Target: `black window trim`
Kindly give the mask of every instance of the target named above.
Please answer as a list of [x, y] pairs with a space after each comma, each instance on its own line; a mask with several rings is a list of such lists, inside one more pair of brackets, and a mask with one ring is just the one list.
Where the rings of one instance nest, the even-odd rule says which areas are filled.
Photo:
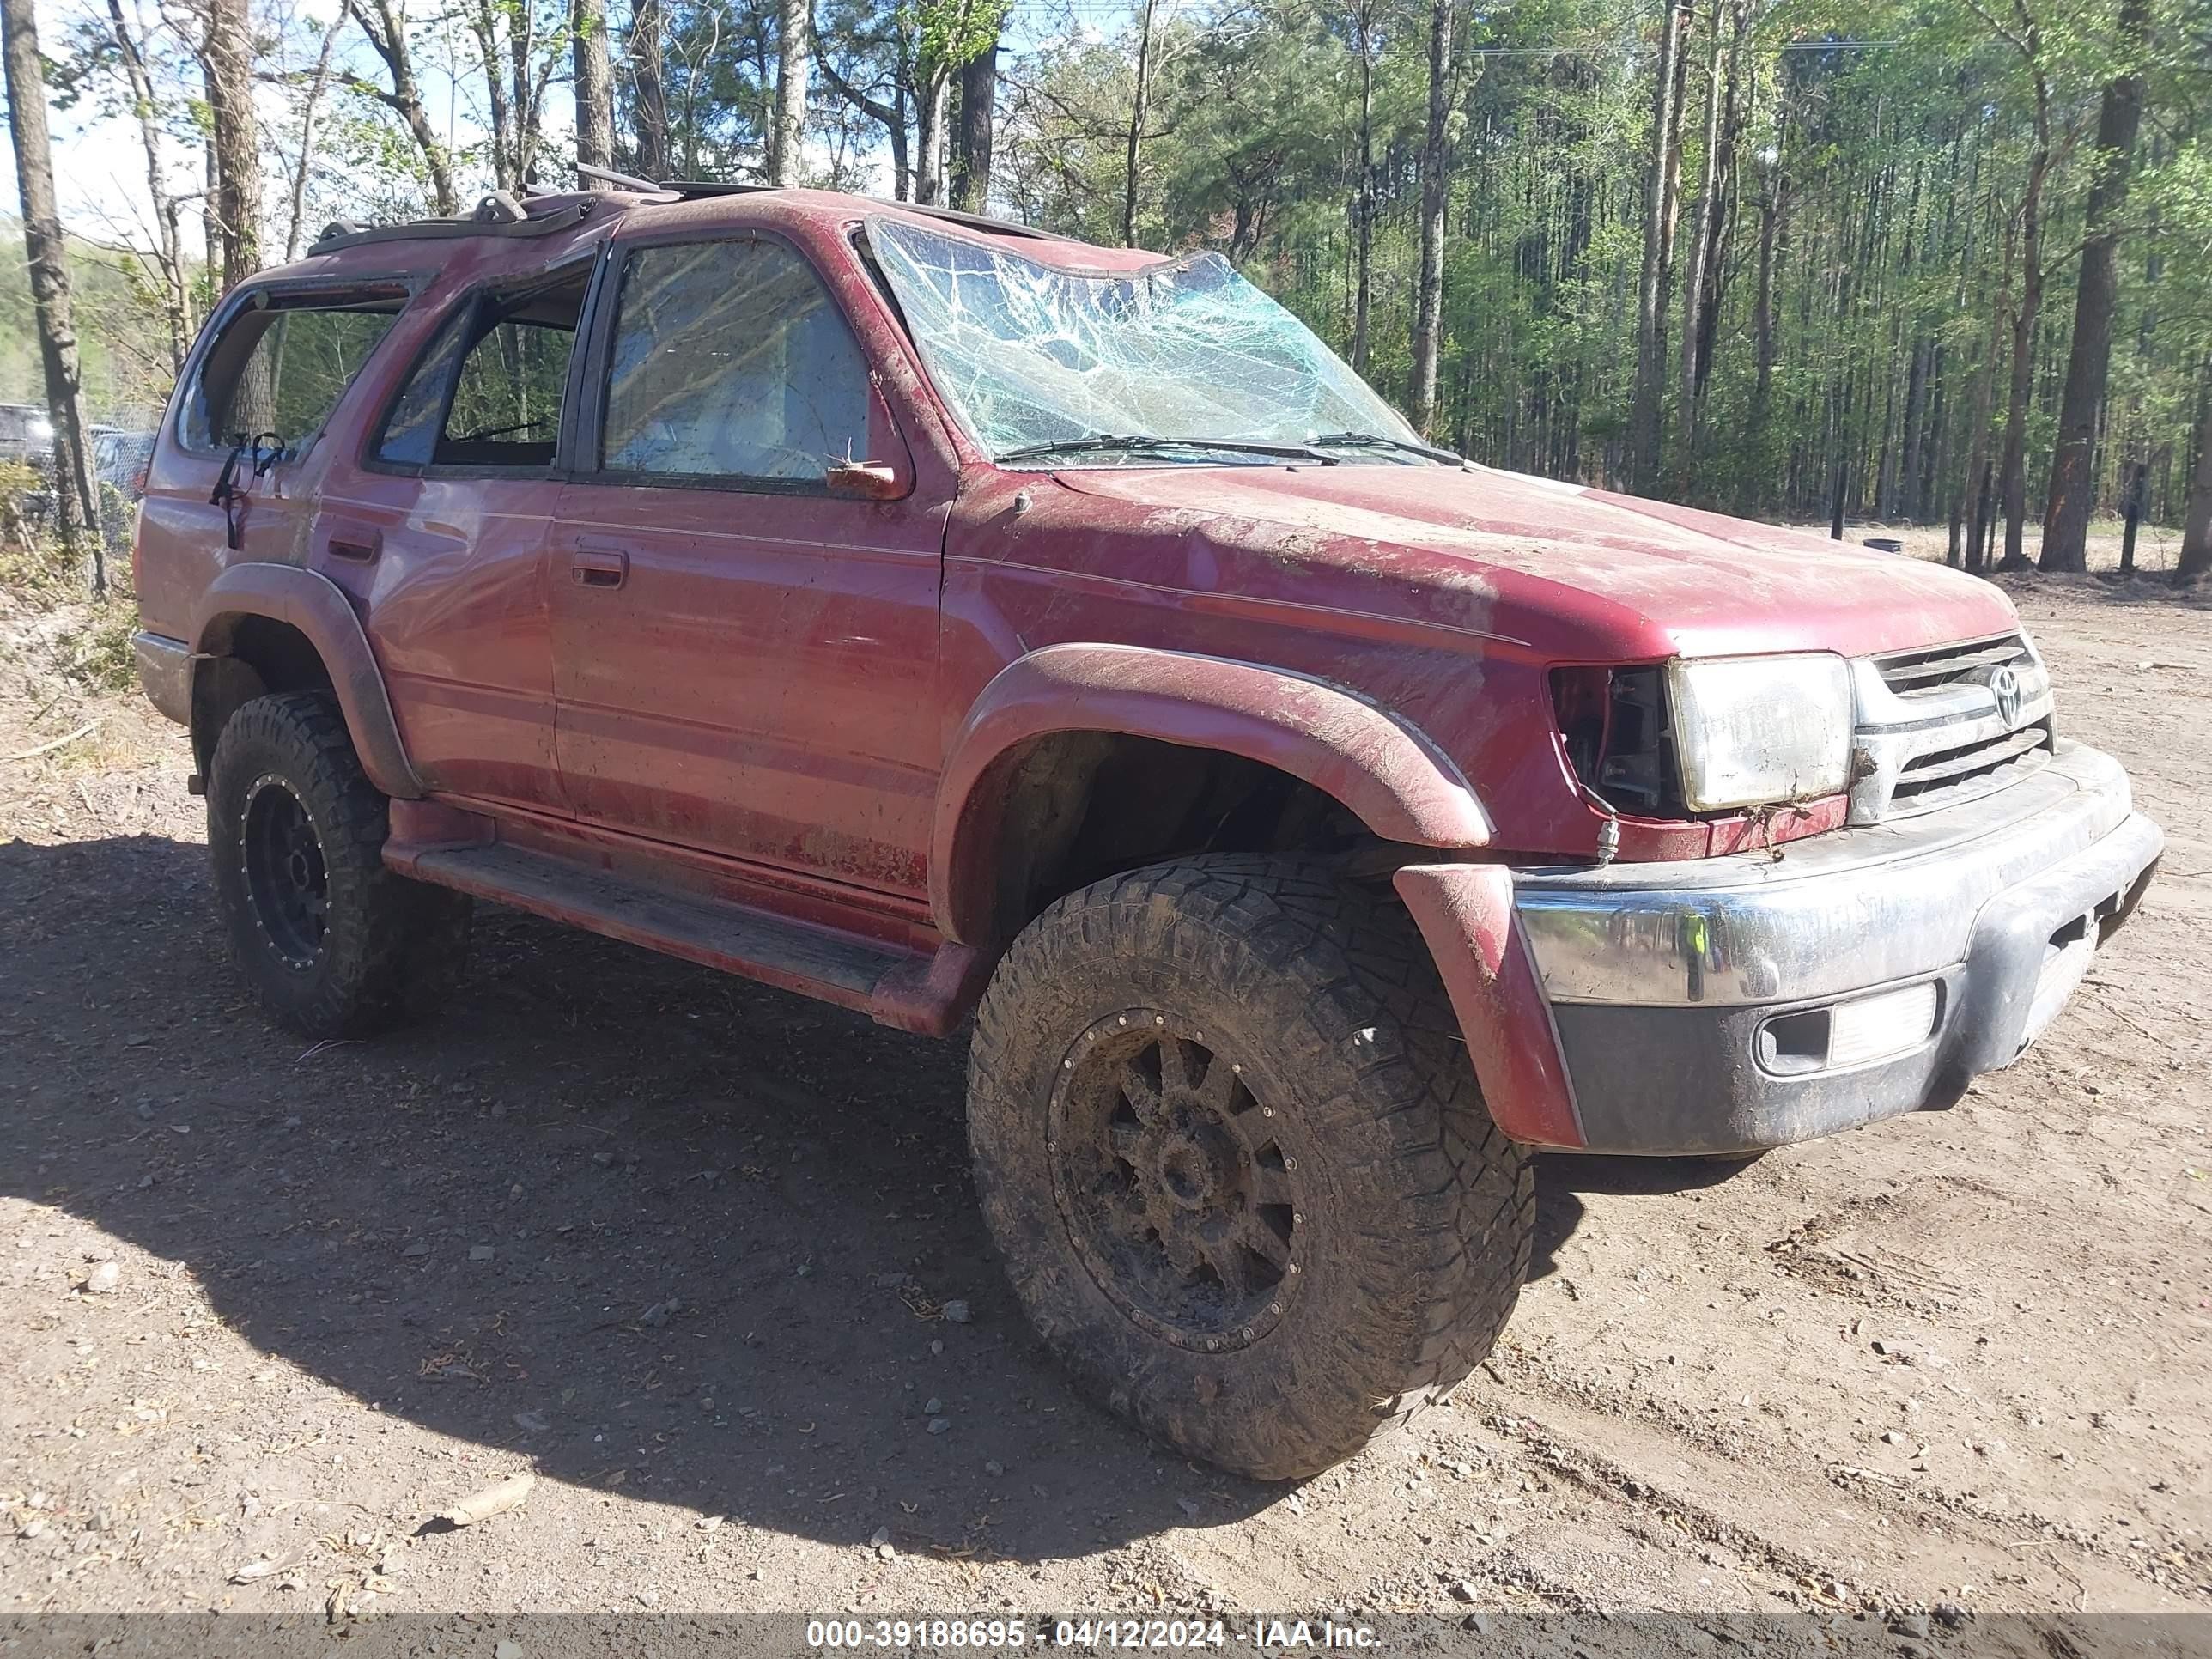
[[[602, 240], [555, 264], [517, 278], [491, 279], [470, 286], [445, 306], [365, 434], [356, 464], [362, 471], [383, 476], [426, 479], [471, 478], [561, 481], [566, 475], [564, 463], [570, 441], [580, 372], [605, 242]], [[475, 315], [486, 303], [520, 303], [546, 289], [562, 285], [580, 274], [586, 282], [564, 381], [554, 458], [550, 462], [507, 465], [483, 463], [402, 463], [386, 460], [380, 453], [393, 416], [429, 356], [457, 320]], [[459, 363], [453, 381], [444, 389], [436, 434], [441, 438], [459, 385]], [[480, 335], [469, 351], [483, 342]]]
[[621, 296], [631, 254], [664, 247], [702, 246], [721, 243], [771, 243], [796, 258], [812, 278], [847, 331], [869, 387], [871, 410], [879, 406], [896, 433], [896, 417], [876, 388], [880, 372], [848, 306], [819, 264], [799, 242], [772, 228], [750, 225], [705, 229], [692, 228], [611, 238], [585, 313], [591, 334], [583, 349], [585, 374], [573, 449], [562, 477], [568, 482], [614, 488], [663, 488], [834, 500], [825, 479], [789, 479], [744, 474], [684, 474], [601, 467], [613, 343], [619, 319]]
[[204, 372], [217, 347], [244, 311], [268, 308], [271, 301], [281, 301], [286, 309], [348, 309], [342, 303], [319, 307], [311, 303], [317, 296], [395, 297], [400, 301], [386, 331], [356, 369], [314, 430], [288, 444], [280, 465], [295, 465], [311, 453], [348, 401], [355, 386], [382, 352], [431, 279], [419, 271], [341, 276], [328, 275], [243, 283], [222, 303], [203, 327], [180, 375], [161, 429], [180, 453], [203, 460], [222, 461], [234, 446], [200, 447], [186, 436], [186, 416], [200, 393]]

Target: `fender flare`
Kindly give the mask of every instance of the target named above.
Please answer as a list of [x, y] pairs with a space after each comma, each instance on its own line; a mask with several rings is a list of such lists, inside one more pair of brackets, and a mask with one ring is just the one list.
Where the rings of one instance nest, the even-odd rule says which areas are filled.
[[1338, 800], [1382, 841], [1435, 848], [1474, 848], [1488, 843], [1492, 825], [1455, 763], [1415, 729], [1349, 690], [1315, 678], [1222, 658], [1121, 645], [1075, 643], [1044, 647], [1007, 665], [986, 685], [950, 750], [936, 799], [930, 860], [932, 908], [939, 930], [955, 941], [987, 949], [993, 943], [992, 910], [1000, 858], [1004, 793], [1025, 752], [1041, 738], [1071, 732], [1108, 732], [1236, 754], [1297, 777]]
[[360, 619], [346, 593], [324, 575], [298, 566], [249, 561], [230, 565], [204, 590], [195, 612], [192, 637], [194, 670], [207, 659], [229, 656], [237, 623], [246, 617], [262, 617], [295, 627], [312, 643], [325, 666], [363, 769], [376, 787], [389, 797], [419, 799], [427, 791], [407, 757], [385, 684]]

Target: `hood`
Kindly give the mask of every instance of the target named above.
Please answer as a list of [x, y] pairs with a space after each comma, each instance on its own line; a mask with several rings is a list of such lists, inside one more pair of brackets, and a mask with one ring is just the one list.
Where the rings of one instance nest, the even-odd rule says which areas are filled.
[[1348, 463], [1334, 466], [1083, 469], [1054, 475], [1069, 490], [1135, 508], [1154, 529], [1181, 529], [1183, 569], [1159, 574], [1192, 591], [1231, 592], [1402, 618], [1491, 635], [1559, 659], [1625, 660], [1802, 649], [1860, 655], [2005, 633], [2018, 626], [2010, 600], [1993, 585], [1941, 565], [1750, 521], [1492, 469], [1406, 467]]

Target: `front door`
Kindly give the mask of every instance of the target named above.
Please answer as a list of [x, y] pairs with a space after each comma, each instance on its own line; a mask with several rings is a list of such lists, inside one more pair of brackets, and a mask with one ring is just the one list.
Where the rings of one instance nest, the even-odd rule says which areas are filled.
[[[804, 255], [780, 240], [744, 234], [724, 240], [641, 242], [617, 249], [595, 326], [599, 386], [574, 476], [556, 505], [549, 560], [559, 764], [568, 799], [580, 819], [657, 840], [916, 898], [926, 893], [927, 840], [939, 757], [934, 693], [944, 501], [915, 489], [914, 465], [842, 310]], [[857, 461], [875, 464], [878, 500], [832, 493], [830, 470]]]

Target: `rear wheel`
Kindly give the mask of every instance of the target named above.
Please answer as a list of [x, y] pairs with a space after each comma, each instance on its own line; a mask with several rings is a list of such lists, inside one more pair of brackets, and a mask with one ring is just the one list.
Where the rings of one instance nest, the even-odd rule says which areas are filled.
[[287, 1028], [316, 1039], [366, 1036], [431, 1008], [453, 987], [465, 960], [471, 908], [468, 897], [403, 878], [381, 862], [389, 804], [364, 775], [335, 703], [319, 693], [288, 693], [254, 699], [239, 709], [221, 732], [210, 769], [207, 802], [215, 885], [234, 954], [270, 1013]]
[[1426, 951], [1401, 910], [1383, 898], [1297, 862], [1226, 854], [1152, 867], [1102, 882], [1058, 902], [1023, 932], [999, 968], [979, 1012], [969, 1075], [969, 1126], [983, 1208], [1026, 1313], [1060, 1358], [1109, 1406], [1186, 1452], [1257, 1478], [1317, 1473], [1449, 1391], [1488, 1352], [1512, 1309], [1528, 1261], [1534, 1196], [1528, 1161], [1490, 1121]]

